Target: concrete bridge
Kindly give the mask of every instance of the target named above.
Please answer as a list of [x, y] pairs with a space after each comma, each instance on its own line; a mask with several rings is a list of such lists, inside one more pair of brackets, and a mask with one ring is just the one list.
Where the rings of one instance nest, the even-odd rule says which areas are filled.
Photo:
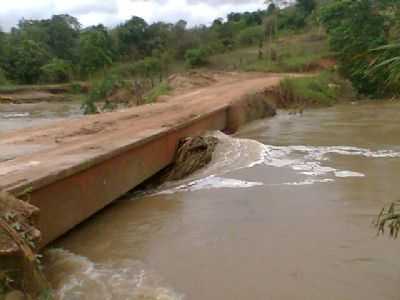
[[174, 97], [166, 102], [141, 106], [116, 112], [63, 121], [45, 127], [27, 129], [0, 135], [0, 189], [8, 192], [30, 203], [40, 209], [37, 227], [42, 233], [42, 247], [53, 241], [72, 228], [152, 176], [172, 162], [179, 138], [201, 134], [209, 130], [224, 130], [232, 132], [245, 122], [271, 114], [270, 106], [258, 97], [247, 96], [278, 84], [282, 76], [278, 75], [242, 75], [235, 79]]

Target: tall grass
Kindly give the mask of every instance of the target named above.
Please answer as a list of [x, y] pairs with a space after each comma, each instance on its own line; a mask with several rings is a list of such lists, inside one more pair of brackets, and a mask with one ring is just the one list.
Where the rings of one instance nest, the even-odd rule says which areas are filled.
[[341, 79], [334, 71], [324, 71], [315, 76], [303, 77], [292, 77], [282, 80], [276, 93], [279, 99], [278, 100], [281, 107], [289, 107], [301, 105], [302, 106], [330, 106], [343, 100], [351, 99], [355, 97], [355, 93], [351, 85], [348, 81]]
[[312, 30], [302, 34], [286, 33], [271, 43], [264, 43], [263, 48], [263, 58], [259, 59], [258, 47], [252, 47], [237, 49], [232, 51], [210, 57], [211, 66], [218, 69], [229, 70], [255, 71], [262, 72], [303, 72], [318, 69], [318, 64], [320, 60], [331, 56], [326, 36], [322, 33]]

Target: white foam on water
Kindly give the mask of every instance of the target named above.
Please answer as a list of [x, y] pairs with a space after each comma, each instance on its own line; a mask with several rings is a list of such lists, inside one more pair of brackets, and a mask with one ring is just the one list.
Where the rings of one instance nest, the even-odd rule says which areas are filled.
[[356, 172], [348, 171], [336, 171], [335, 174], [336, 177], [343, 177], [341, 178], [348, 177], [365, 177], [365, 174], [360, 173]]
[[163, 285], [162, 281], [152, 272], [146, 269], [145, 265], [137, 261], [127, 260], [118, 263], [106, 264], [95, 264], [85, 257], [77, 255], [65, 250], [59, 249], [51, 249], [45, 255], [45, 272], [55, 290], [56, 298], [62, 300], [94, 299], [99, 300], [117, 300], [121, 299], [132, 300], [146, 299], [151, 300], [182, 300], [184, 296], [177, 293], [170, 288]]
[[15, 118], [21, 118], [30, 116], [30, 113], [28, 112], [24, 112], [26, 113], [7, 113], [3, 114], [4, 119], [5, 118], [10, 118], [8, 119]]
[[327, 178], [325, 179], [311, 179], [309, 178], [302, 181], [294, 182], [289, 182], [282, 184], [285, 185], [296, 186], [307, 185], [311, 185], [317, 183], [323, 183], [334, 182], [334, 179]]
[[200, 190], [218, 188], [247, 188], [264, 185], [260, 182], [253, 182], [240, 180], [236, 179], [219, 177], [212, 175], [207, 177], [200, 179], [192, 181], [186, 184], [183, 184], [179, 186], [167, 189], [160, 191], [155, 194], [172, 194], [178, 192], [196, 191]]
[[214, 132], [209, 134], [219, 139], [212, 161], [205, 167], [186, 178], [185, 179], [166, 183], [157, 189], [152, 191], [148, 191], [147, 194], [171, 194], [177, 192], [195, 191], [203, 189], [222, 188], [247, 188], [262, 185], [262, 182], [249, 182], [241, 180], [227, 178], [223, 175], [237, 170], [263, 164], [268, 166], [280, 168], [288, 168], [299, 174], [307, 176], [304, 180], [280, 184], [284, 185], [309, 185], [317, 183], [326, 183], [334, 181], [335, 178], [362, 177], [366, 175], [352, 170], [341, 170], [328, 165], [330, 160], [330, 155], [346, 155], [359, 156], [373, 158], [400, 158], [400, 152], [389, 150], [379, 150], [375, 151], [363, 148], [348, 146], [307, 146], [303, 145], [281, 146], [265, 145], [254, 140], [231, 137], [220, 132]]

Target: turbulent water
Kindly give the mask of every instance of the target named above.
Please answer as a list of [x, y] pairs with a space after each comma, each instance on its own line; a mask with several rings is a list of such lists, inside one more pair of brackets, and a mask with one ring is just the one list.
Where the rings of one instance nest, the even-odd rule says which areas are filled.
[[119, 201], [74, 230], [47, 251], [45, 269], [60, 299], [260, 299], [329, 299], [398, 300], [400, 296], [400, 243], [385, 237], [376, 237], [376, 230], [371, 224], [383, 204], [400, 198], [400, 188], [397, 183], [400, 169], [400, 106], [397, 102], [344, 105], [328, 109], [306, 111], [302, 117], [281, 112], [277, 117], [256, 122], [245, 128], [235, 138], [213, 132], [221, 141], [210, 165], [184, 180], [167, 183], [155, 190], [137, 192]]

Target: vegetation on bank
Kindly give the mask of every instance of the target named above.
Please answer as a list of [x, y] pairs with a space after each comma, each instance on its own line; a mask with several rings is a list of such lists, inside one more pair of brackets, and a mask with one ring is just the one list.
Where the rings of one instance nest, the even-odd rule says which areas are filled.
[[284, 108], [303, 108], [307, 106], [330, 106], [344, 100], [354, 99], [356, 95], [354, 90], [350, 82], [340, 77], [335, 70], [327, 70], [317, 74], [301, 77], [288, 77], [281, 81], [278, 87], [269, 92], [274, 96], [275, 96], [278, 106]]
[[[8, 33], [0, 32], [0, 86], [20, 84], [56, 83], [78, 81], [107, 81], [110, 73], [125, 80], [138, 81], [146, 89], [138, 93], [147, 94], [172, 72], [186, 68], [206, 67], [227, 70], [270, 72], [315, 72], [325, 68], [324, 61], [332, 61], [333, 55], [338, 65], [338, 74], [350, 80], [358, 93], [369, 96], [390, 96], [399, 93], [400, 67], [399, 41], [400, 5], [396, 0], [297, 0], [289, 7], [279, 0], [266, 1], [266, 8], [255, 12], [231, 13], [224, 19], [217, 19], [209, 26], [198, 26], [190, 29], [184, 19], [173, 24], [161, 22], [150, 24], [135, 16], [114, 28], [107, 28], [101, 24], [83, 29], [77, 19], [69, 15], [56, 15], [44, 20], [22, 20]], [[89, 99], [82, 106], [87, 111], [94, 111], [88, 108], [93, 100]], [[96, 98], [103, 93], [95, 91], [88, 98]]]
[[377, 1], [369, 0], [331, 0], [321, 9], [320, 18], [328, 33], [331, 48], [334, 52], [337, 59], [340, 73], [351, 81], [358, 92], [362, 94], [375, 97], [377, 96], [394, 95], [399, 92], [400, 84], [399, 50], [398, 43], [400, 36], [400, 3], [396, 0], [381, 0]]

